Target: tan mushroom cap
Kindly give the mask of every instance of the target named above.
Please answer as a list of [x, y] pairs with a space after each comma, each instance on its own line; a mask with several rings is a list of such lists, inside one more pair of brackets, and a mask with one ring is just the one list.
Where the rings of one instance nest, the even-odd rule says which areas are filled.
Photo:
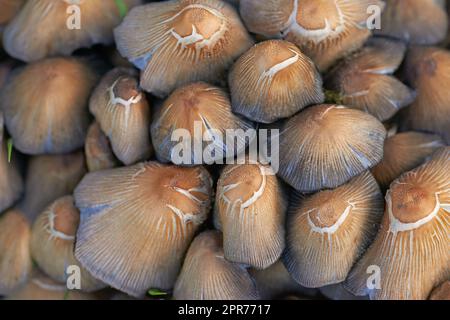
[[166, 96], [176, 88], [191, 82], [200, 81], [216, 82], [220, 79], [220, 75], [231, 65], [234, 60], [254, 44], [234, 8], [230, 5], [222, 1], [204, 0], [175, 0], [147, 4], [131, 10], [120, 26], [115, 29], [115, 37], [118, 49], [121, 54], [142, 70], [141, 79], [141, 85], [143, 89], [159, 97]]
[[89, 171], [96, 171], [105, 169], [109, 169], [113, 168], [117, 166], [119, 162], [116, 158], [111, 148], [109, 140], [106, 136], [102, 131], [100, 126], [97, 121], [91, 124], [88, 130], [85, 145], [85, 152], [87, 167]]
[[352, 266], [362, 254], [373, 239], [376, 233], [378, 225], [383, 213], [383, 196], [374, 178], [369, 172], [365, 172], [347, 183], [333, 190], [325, 190], [310, 196], [299, 197], [293, 202], [288, 216], [286, 250], [282, 260], [291, 276], [301, 285], [310, 288], [316, 288], [344, 281]]
[[371, 170], [375, 178], [382, 188], [388, 188], [392, 181], [399, 177], [404, 173], [415, 168], [424, 162], [426, 158], [439, 148], [445, 146], [445, 144], [439, 136], [435, 135], [411, 131], [396, 134], [387, 138], [384, 147], [384, 155], [382, 161]]
[[72, 196], [65, 196], [56, 200], [39, 215], [32, 228], [31, 239], [31, 254], [34, 260], [44, 272], [57, 282], [65, 283], [68, 277], [67, 270], [68, 266], [76, 266], [80, 267], [81, 275], [80, 282], [82, 291], [87, 292], [95, 291], [106, 287], [106, 285], [92, 277], [80, 264], [74, 256], [75, 238], [79, 223], [80, 215], [79, 211], [74, 205], [74, 200]]
[[291, 116], [308, 105], [322, 103], [324, 102], [324, 94], [322, 88], [322, 80], [312, 61], [299, 50], [294, 44], [280, 40], [270, 40], [257, 44], [239, 58], [229, 75], [229, 82], [232, 99], [233, 111], [243, 115], [252, 120], [265, 123], [270, 123]]
[[18, 12], [25, 1], [26, 0], [0, 0], [0, 25], [3, 25], [9, 22], [17, 13]]
[[24, 197], [20, 205], [31, 222], [51, 203], [58, 198], [68, 194], [71, 194], [86, 172], [87, 171], [83, 152], [79, 151], [74, 153], [62, 155], [44, 155], [31, 157], [28, 163]]
[[392, 0], [386, 2], [386, 7], [381, 16], [381, 28], [374, 33], [397, 38], [414, 44], [429, 45], [435, 44], [443, 40], [447, 34], [448, 18], [445, 9], [445, 4], [443, 0]]
[[126, 166], [149, 158], [152, 153], [152, 149], [149, 132], [150, 120], [150, 107], [144, 92], [139, 89], [138, 80], [138, 74], [134, 69], [120, 68], [115, 68], [106, 74], [94, 91], [90, 99], [89, 108], [109, 140], [114, 153]]
[[[77, 49], [91, 46], [95, 44], [109, 44], [113, 42], [113, 28], [119, 24], [121, 20], [118, 8], [114, 0], [28, 0], [21, 10], [5, 29], [3, 42], [5, 50], [13, 57], [27, 62], [36, 61], [47, 57], [61, 55], [67, 56]], [[128, 8], [141, 4], [142, 0], [123, 0]], [[72, 27], [73, 23], [77, 22], [81, 25]]]
[[249, 31], [269, 37], [281, 37], [298, 45], [303, 53], [311, 57], [320, 70], [326, 70], [336, 61], [362, 46], [371, 33], [367, 25], [367, 21], [371, 14], [368, 9], [375, 4], [382, 10], [385, 4], [378, 0], [268, 0], [264, 1], [256, 0], [241, 0], [240, 5], [241, 15]]
[[258, 299], [258, 293], [254, 282], [245, 267], [239, 264], [231, 262], [225, 259], [222, 244], [222, 237], [220, 232], [216, 231], [206, 231], [197, 236], [192, 243], [187, 254], [182, 268], [176, 283], [173, 294], [175, 299], [182, 300], [253, 300]]
[[[392, 183], [391, 187], [386, 196], [386, 208], [380, 230], [374, 242], [354, 268], [346, 281], [345, 286], [353, 293], [357, 295], [368, 295], [372, 299], [397, 299], [402, 300], [406, 299], [423, 300], [428, 297], [432, 289], [450, 277], [450, 252], [448, 248], [448, 231], [450, 227], [450, 219], [449, 215], [450, 205], [450, 147], [444, 147], [435, 152], [431, 160], [412, 171], [406, 173]], [[367, 286], [369, 274], [367, 272], [369, 266], [375, 266], [379, 268], [380, 276], [380, 289], [372, 288]]]
[[174, 166], [165, 166], [153, 161], [132, 166], [89, 173], [77, 187], [74, 194], [76, 205], [80, 210], [80, 225], [78, 229], [75, 256], [92, 275], [115, 288], [137, 297], [144, 296], [148, 289], [153, 288], [167, 290], [172, 288], [181, 267], [183, 257], [191, 241], [199, 227], [206, 219], [210, 209], [212, 181], [207, 170], [201, 167], [185, 168]]
[[402, 125], [403, 129], [425, 131], [441, 135], [447, 143], [450, 143], [450, 91], [447, 86], [450, 81], [450, 51], [435, 47], [413, 47], [408, 53], [405, 64], [405, 76], [407, 80], [417, 92], [417, 97], [410, 107], [406, 109], [402, 112]]
[[[231, 146], [227, 144], [226, 131], [233, 129], [241, 129], [244, 133], [253, 127], [251, 122], [237, 115], [233, 114], [230, 101], [226, 92], [222, 89], [203, 82], [198, 82], [176, 89], [157, 111], [154, 117], [151, 127], [151, 137], [159, 160], [166, 162], [173, 161], [179, 157], [185, 160], [182, 164], [199, 164], [206, 162], [205, 158], [199, 160], [195, 145], [202, 145], [201, 153], [209, 147], [222, 151], [217, 153], [211, 152], [211, 162], [219, 161], [228, 156], [233, 156], [245, 150], [246, 142], [241, 136], [237, 136], [237, 142]], [[172, 138], [180, 133], [186, 133], [191, 140], [191, 145], [183, 135], [183, 142], [191, 146], [191, 152], [186, 151], [186, 155], [181, 156], [178, 147], [181, 141]], [[206, 141], [205, 137], [214, 137], [214, 141]]]
[[394, 116], [400, 109], [405, 107], [412, 103], [415, 97], [415, 92], [398, 80], [392, 75], [400, 65], [403, 60], [404, 54], [406, 49], [405, 45], [399, 42], [382, 38], [372, 38], [363, 49], [348, 58], [337, 66], [331, 73], [327, 75], [326, 86], [327, 87], [338, 92], [344, 105], [364, 111], [374, 116], [381, 121], [387, 120]]
[[239, 263], [261, 269], [267, 268], [279, 259], [284, 248], [285, 233], [284, 229], [287, 200], [280, 182], [270, 167], [259, 163], [228, 165], [222, 172], [217, 185], [215, 208], [215, 214], [223, 234], [224, 241], [223, 245], [225, 258], [230, 261]]
[[449, 301], [450, 299], [450, 280], [448, 280], [446, 281], [434, 289], [431, 294], [429, 298], [431, 300], [444, 300]]
[[8, 295], [23, 285], [27, 280], [32, 268], [32, 262], [29, 249], [30, 233], [30, 224], [21, 211], [14, 209], [8, 211], [0, 216], [0, 295]]
[[304, 192], [311, 192], [326, 188], [334, 188], [344, 183], [380, 162], [383, 155], [383, 146], [386, 135], [386, 131], [383, 125], [372, 116], [361, 111], [336, 105], [317, 105], [309, 108], [286, 121], [282, 126], [280, 133], [280, 167], [278, 175], [297, 190]]
[[75, 150], [83, 145], [89, 123], [88, 102], [89, 96], [97, 78], [95, 74], [87, 64], [80, 60], [73, 58], [51, 58], [27, 65], [14, 74], [1, 92], [0, 107], [4, 112], [6, 126], [12, 137], [16, 148], [25, 154], [62, 153], [67, 153]]

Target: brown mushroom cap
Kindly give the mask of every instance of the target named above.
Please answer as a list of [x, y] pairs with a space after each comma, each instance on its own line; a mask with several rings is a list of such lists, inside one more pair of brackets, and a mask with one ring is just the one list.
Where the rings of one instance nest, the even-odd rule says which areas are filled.
[[[50, 56], [69, 55], [78, 48], [89, 47], [95, 44], [108, 44], [113, 42], [113, 28], [119, 24], [121, 20], [118, 8], [114, 0], [63, 0], [28, 0], [21, 10], [5, 29], [3, 42], [5, 49], [11, 56], [27, 62], [36, 61]], [[72, 8], [74, 4], [79, 9], [80, 23], [79, 29], [69, 29], [72, 15], [76, 15]], [[141, 4], [142, 0], [123, 0], [128, 8]]]
[[239, 58], [229, 75], [229, 83], [231, 92], [233, 111], [243, 115], [252, 120], [265, 123], [270, 123], [291, 116], [307, 106], [313, 104], [323, 103], [325, 98], [322, 88], [322, 80], [312, 61], [299, 50], [294, 44], [280, 40], [270, 40], [257, 44]]
[[405, 64], [405, 76], [407, 80], [417, 92], [417, 97], [410, 107], [406, 109], [402, 112], [402, 128], [410, 130], [427, 131], [441, 135], [450, 144], [450, 91], [447, 86], [450, 81], [450, 51], [444, 49], [433, 47], [413, 47], [408, 53]]
[[85, 152], [87, 167], [89, 171], [96, 171], [105, 169], [109, 169], [113, 168], [117, 166], [119, 161], [115, 157], [111, 148], [109, 140], [106, 136], [102, 131], [98, 122], [95, 122], [90, 125], [86, 138], [85, 147]]
[[8, 295], [23, 285], [27, 280], [32, 267], [32, 262], [29, 249], [30, 233], [30, 226], [28, 221], [20, 211], [13, 209], [0, 216], [0, 295]]
[[106, 285], [92, 277], [80, 264], [74, 256], [75, 237], [78, 228], [80, 215], [78, 210], [74, 205], [74, 201], [72, 196], [65, 196], [56, 200], [39, 215], [32, 228], [31, 239], [31, 254], [34, 260], [44, 272], [57, 282], [65, 283], [67, 279], [67, 272], [66, 268], [69, 266], [80, 266], [81, 274], [80, 282], [82, 291], [89, 292], [95, 291], [105, 287]]
[[[450, 147], [444, 147], [435, 152], [431, 160], [412, 171], [406, 173], [392, 183], [391, 187], [386, 196], [386, 208], [379, 233], [371, 246], [350, 273], [345, 283], [346, 288], [356, 295], [368, 295], [372, 299], [418, 299], [423, 300], [428, 297], [432, 289], [450, 277], [450, 257], [448, 231], [450, 227], [450, 219], [449, 215], [450, 205]], [[378, 266], [381, 285], [379, 289], [367, 287], [369, 274], [367, 272], [369, 266]]]
[[92, 275], [115, 288], [137, 297], [143, 296], [151, 288], [167, 290], [172, 288], [181, 267], [183, 257], [196, 231], [206, 219], [209, 211], [212, 183], [209, 173], [202, 167], [185, 168], [174, 166], [167, 166], [154, 162], [149, 162], [121, 168], [99, 171], [87, 174], [76, 189], [74, 194], [76, 205], [80, 210], [80, 224], [77, 235], [75, 256]]
[[30, 158], [27, 169], [27, 175], [25, 185], [25, 194], [20, 206], [26, 214], [30, 221], [34, 221], [35, 217], [41, 213], [48, 205], [58, 198], [68, 194], [71, 194], [86, 172], [87, 171], [84, 158], [83, 152], [79, 151], [74, 153], [63, 155], [49, 155], [35, 156]]
[[368, 8], [373, 5], [378, 5], [382, 10], [384, 3], [378, 0], [281, 0], [241, 0], [240, 5], [241, 15], [247, 27], [250, 31], [270, 38], [281, 37], [298, 45], [303, 53], [311, 57], [321, 71], [328, 69], [334, 62], [362, 46], [371, 33], [367, 26], [367, 21], [370, 15]]
[[404, 173], [415, 168], [424, 162], [426, 158], [439, 148], [445, 146], [445, 144], [440, 137], [435, 135], [417, 132], [403, 132], [389, 137], [386, 139], [384, 147], [384, 155], [382, 161], [371, 170], [375, 178], [383, 189], [388, 188], [392, 181], [399, 177]]
[[333, 190], [325, 190], [308, 197], [299, 197], [292, 203], [287, 220], [287, 231], [286, 250], [282, 260], [293, 278], [301, 285], [310, 288], [315, 288], [338, 283], [344, 281], [352, 266], [362, 254], [375, 236], [379, 222], [383, 213], [383, 197], [376, 181], [369, 172], [365, 172], [347, 183]]
[[175, 0], [147, 4], [131, 10], [120, 26], [115, 29], [115, 37], [119, 52], [141, 70], [141, 85], [144, 90], [161, 97], [167, 95], [176, 88], [194, 81], [218, 82], [220, 76], [231, 63], [251, 46], [253, 42], [232, 6], [222, 1], [202, 0]]
[[383, 155], [383, 147], [386, 131], [383, 125], [372, 116], [361, 111], [335, 105], [320, 105], [309, 108], [286, 121], [282, 127], [280, 134], [280, 167], [278, 175], [297, 190], [304, 192], [311, 192], [326, 188], [334, 188], [344, 183], [380, 162]]
[[174, 298], [180, 300], [251, 300], [258, 299], [258, 293], [254, 282], [245, 267], [239, 264], [231, 262], [225, 259], [222, 244], [222, 237], [220, 232], [216, 231], [206, 231], [197, 236], [192, 243], [188, 251], [182, 268], [174, 288]]
[[[238, 137], [238, 143], [231, 146], [227, 145], [226, 130], [235, 129], [241, 129], [245, 132], [253, 127], [251, 122], [232, 113], [230, 100], [226, 92], [222, 89], [203, 82], [198, 82], [176, 89], [168, 98], [155, 114], [151, 127], [151, 137], [159, 160], [169, 162], [173, 160], [173, 153], [178, 151], [175, 147], [181, 143], [177, 140], [173, 141], [174, 131], [187, 130], [191, 139], [191, 154], [187, 156], [190, 164], [197, 163], [195, 146], [199, 144], [204, 147], [199, 151], [207, 150], [208, 146], [214, 146], [222, 150], [223, 154], [212, 154], [211, 158], [215, 161], [223, 160], [233, 149], [233, 155], [238, 154], [245, 149], [247, 143], [242, 138]], [[214, 141], [208, 142], [203, 138], [208, 135], [215, 137]]]
[[375, 33], [397, 38], [414, 44], [429, 45], [435, 44], [443, 40], [446, 35], [448, 23], [448, 18], [445, 9], [445, 3], [441, 0], [392, 0], [386, 2], [386, 6], [384, 11], [381, 16], [381, 30], [375, 30]]
[[450, 299], [450, 280], [448, 280], [446, 281], [434, 289], [431, 294], [429, 299], [432, 300], [444, 300], [449, 301]]
[[279, 259], [284, 248], [284, 229], [287, 200], [281, 184], [269, 166], [257, 163], [251, 164], [244, 164], [228, 165], [222, 172], [217, 185], [215, 209], [218, 224], [223, 232], [223, 239], [224, 255], [227, 260], [251, 266], [260, 269], [265, 269]]
[[73, 151], [83, 145], [89, 122], [89, 115], [87, 107], [89, 96], [97, 78], [93, 71], [82, 61], [72, 58], [52, 58], [30, 64], [17, 71], [1, 91], [0, 106], [4, 113], [6, 125], [14, 141], [15, 147], [22, 152], [28, 154], [57, 153], [64, 153]]
[[404, 54], [406, 49], [405, 45], [399, 42], [382, 38], [372, 38], [363, 49], [348, 58], [337, 66], [332, 72], [327, 75], [326, 86], [327, 87], [338, 92], [344, 105], [365, 111], [371, 114], [381, 121], [385, 121], [395, 115], [397, 111], [413, 102], [415, 95], [414, 91], [409, 88], [401, 82], [391, 75], [397, 70], [403, 60]]
[[150, 117], [150, 108], [144, 92], [141, 91], [138, 86], [137, 72], [133, 69], [119, 68], [115, 68], [106, 74], [94, 91], [90, 99], [90, 109], [99, 123], [103, 131], [109, 139], [114, 153], [124, 164], [129, 165], [149, 158], [152, 152], [152, 148], [149, 135]]
[[25, 0], [0, 0], [0, 26], [6, 24], [15, 16], [22, 6], [24, 4]]

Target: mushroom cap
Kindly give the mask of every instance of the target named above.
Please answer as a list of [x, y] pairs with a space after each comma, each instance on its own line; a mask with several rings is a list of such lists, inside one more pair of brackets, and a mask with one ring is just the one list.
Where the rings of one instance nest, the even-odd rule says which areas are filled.
[[223, 72], [232, 64], [233, 60], [251, 47], [253, 41], [247, 32], [234, 8], [230, 5], [222, 1], [206, 0], [173, 0], [169, 1], [150, 3], [131, 10], [120, 26], [115, 29], [115, 37], [119, 52], [141, 70], [141, 85], [143, 89], [159, 97], [165, 96], [176, 88], [194, 81], [217, 82]]
[[313, 62], [298, 49], [294, 44], [281, 40], [270, 40], [257, 44], [239, 58], [229, 75], [229, 83], [231, 92], [233, 111], [243, 115], [252, 120], [265, 123], [269, 123], [291, 116], [307, 106], [313, 104], [323, 103], [325, 98], [322, 88], [322, 79]]
[[383, 125], [371, 115], [358, 110], [335, 105], [320, 105], [311, 107], [291, 118], [284, 123], [280, 132], [280, 167], [278, 175], [299, 191], [306, 192], [311, 192], [326, 188], [334, 188], [344, 183], [380, 162], [383, 156], [383, 147], [386, 131]]
[[423, 163], [427, 157], [439, 148], [445, 146], [445, 144], [439, 136], [430, 134], [410, 131], [412, 132], [407, 132], [399, 133], [389, 137], [385, 140], [384, 151], [384, 155], [382, 161], [371, 170], [375, 178], [383, 189], [388, 188], [392, 181], [399, 177], [402, 174], [413, 169]]
[[97, 78], [93, 71], [83, 62], [74, 58], [50, 58], [25, 66], [12, 75], [10, 81], [6, 84], [1, 92], [0, 107], [4, 113], [6, 125], [14, 141], [15, 147], [20, 151], [27, 154], [60, 153], [72, 152], [83, 145], [89, 122], [89, 115], [87, 107], [89, 96]]
[[281, 37], [298, 45], [301, 51], [311, 57], [321, 71], [328, 69], [334, 62], [362, 46], [371, 33], [366, 23], [371, 14], [368, 10], [370, 6], [375, 5], [383, 9], [384, 3], [379, 0], [269, 0], [262, 1], [258, 0], [241, 0], [240, 5], [241, 15], [249, 31], [271, 38]]
[[120, 161], [127, 165], [133, 164], [140, 161], [148, 159], [152, 152], [152, 148], [149, 134], [150, 118], [150, 108], [144, 92], [139, 89], [138, 82], [138, 74], [134, 69], [120, 68], [115, 68], [106, 74], [102, 79], [91, 96], [89, 105], [91, 113], [95, 116], [103, 131], [109, 139], [114, 153]]
[[413, 44], [428, 45], [436, 44], [444, 39], [447, 33], [448, 19], [445, 9], [445, 3], [441, 0], [392, 0], [386, 2], [386, 6], [384, 11], [381, 16], [381, 29], [375, 30], [375, 34], [379, 34], [397, 38], [404, 41], [409, 42]]
[[25, 0], [0, 0], [0, 26], [3, 25], [7, 24], [19, 11], [22, 6], [25, 2]]
[[369, 172], [365, 172], [347, 183], [333, 190], [325, 190], [310, 196], [302, 197], [298, 196], [291, 205], [287, 220], [287, 231], [286, 248], [283, 261], [289, 273], [300, 285], [310, 288], [315, 288], [338, 283], [344, 281], [353, 265], [366, 249], [375, 236], [379, 222], [383, 213], [383, 197], [376, 181]]
[[[245, 150], [247, 144], [241, 136], [237, 137], [239, 143], [231, 146], [227, 144], [226, 131], [233, 129], [242, 129], [244, 133], [253, 128], [253, 124], [249, 121], [232, 113], [230, 100], [226, 92], [222, 89], [203, 82], [198, 82], [177, 89], [165, 100], [163, 104], [156, 112], [151, 127], [151, 135], [158, 159], [165, 162], [174, 162], [174, 156], [178, 156], [178, 147], [180, 143], [178, 133], [182, 132], [189, 136], [182, 141], [191, 147], [191, 152], [186, 158], [188, 164], [199, 164], [205, 162], [205, 158], [199, 159], [196, 150], [197, 145], [202, 146], [201, 152], [212, 146], [223, 151], [221, 155], [218, 151], [210, 156], [216, 162], [221, 161], [226, 156], [232, 156]], [[206, 141], [205, 137], [214, 137], [214, 141]], [[191, 144], [187, 143], [187, 138], [191, 138]], [[232, 149], [234, 153], [229, 155]]]
[[98, 290], [105, 287], [106, 285], [92, 277], [80, 264], [74, 256], [75, 238], [79, 223], [80, 215], [79, 211], [74, 205], [74, 200], [72, 196], [65, 196], [56, 200], [39, 215], [33, 225], [31, 233], [31, 254], [34, 260], [44, 272], [57, 282], [65, 283], [67, 280], [67, 272], [66, 268], [69, 266], [76, 266], [80, 267], [81, 275], [81, 290], [85, 292], [90, 292]]
[[431, 294], [429, 299], [432, 300], [446, 300], [446, 301], [450, 300], [450, 280], [448, 280], [446, 281], [434, 289]]
[[253, 300], [258, 299], [258, 293], [254, 282], [247, 270], [243, 265], [225, 260], [222, 245], [222, 236], [220, 232], [210, 230], [202, 233], [195, 238], [188, 250], [182, 269], [176, 282], [173, 294], [174, 298], [180, 300]]
[[425, 131], [435, 133], [440, 135], [445, 139], [447, 143], [450, 143], [450, 91], [447, 86], [450, 81], [450, 51], [444, 49], [433, 47], [413, 47], [408, 53], [405, 64], [405, 76], [407, 80], [417, 92], [416, 100], [412, 104], [402, 112], [402, 129]]
[[118, 163], [118, 161], [114, 155], [109, 141], [105, 134], [102, 131], [100, 126], [97, 121], [90, 125], [86, 138], [85, 147], [85, 152], [87, 167], [89, 171], [96, 171], [106, 169], [110, 169], [116, 167]]
[[[8, 54], [18, 59], [28, 62], [36, 61], [51, 56], [63, 55], [67, 56], [79, 48], [90, 47], [96, 44], [109, 44], [113, 42], [113, 28], [119, 24], [121, 19], [118, 7], [114, 0], [57, 0], [28, 0], [17, 15], [7, 26], [4, 31], [3, 44]], [[123, 0], [128, 8], [142, 3], [142, 0]], [[81, 19], [79, 28], [75, 29], [71, 26], [77, 16]]]
[[75, 256], [92, 275], [115, 288], [136, 297], [142, 296], [151, 288], [167, 290], [172, 288], [181, 267], [183, 257], [198, 228], [206, 219], [209, 211], [212, 183], [209, 173], [202, 167], [185, 168], [173, 166], [167, 166], [154, 162], [149, 162], [121, 168], [99, 171], [87, 174], [74, 192], [76, 204], [80, 211], [80, 224], [77, 234]]
[[31, 157], [28, 163], [27, 171], [27, 175], [25, 183], [25, 194], [20, 206], [31, 222], [49, 205], [58, 198], [68, 194], [71, 194], [86, 172], [87, 171], [84, 158], [83, 152], [79, 151], [74, 153], [62, 155], [44, 155]]
[[382, 38], [374, 38], [369, 41], [367, 46], [338, 65], [331, 73], [327, 75], [326, 86], [338, 92], [344, 105], [365, 111], [371, 114], [381, 121], [387, 120], [395, 115], [399, 109], [405, 107], [414, 101], [415, 96], [415, 92], [391, 75], [397, 70], [403, 60], [404, 54], [406, 49], [405, 45], [399, 42]]
[[355, 296], [345, 289], [342, 283], [338, 283], [340, 284], [335, 284], [326, 286], [319, 288], [321, 294], [327, 298], [331, 300], [348, 300], [346, 301], [353, 300], [368, 300], [368, 298], [367, 297]]
[[[353, 293], [357, 295], [368, 295], [372, 299], [393, 299], [397, 300], [416, 299], [423, 300], [428, 297], [432, 289], [450, 277], [450, 257], [448, 231], [450, 227], [450, 173], [448, 169], [450, 165], [450, 146], [437, 150], [430, 160], [418, 168], [404, 174], [392, 183], [391, 187], [386, 196], [386, 208], [379, 232], [375, 240], [359, 262], [355, 266], [350, 273], [344, 285]], [[367, 271], [369, 266], [377, 266], [379, 270], [380, 289], [372, 289], [367, 286], [369, 275]]]
[[29, 249], [30, 233], [30, 226], [28, 221], [19, 210], [13, 209], [0, 216], [0, 295], [8, 295], [23, 285], [27, 280], [32, 268], [32, 262]]
[[265, 269], [277, 261], [280, 257], [284, 248], [285, 229], [284, 230], [287, 201], [281, 183], [269, 166], [258, 163], [228, 165], [223, 170], [217, 184], [215, 208], [215, 215], [217, 215], [218, 224], [223, 232], [223, 246], [225, 258], [229, 261], [235, 262], [261, 269]]

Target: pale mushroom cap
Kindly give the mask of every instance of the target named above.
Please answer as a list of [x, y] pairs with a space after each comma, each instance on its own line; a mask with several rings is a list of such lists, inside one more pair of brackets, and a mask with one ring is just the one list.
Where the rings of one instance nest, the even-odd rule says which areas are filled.
[[447, 85], [450, 81], [450, 52], [441, 48], [431, 47], [413, 47], [408, 53], [405, 64], [405, 76], [407, 80], [417, 92], [417, 97], [410, 107], [404, 110], [402, 114], [402, 129], [425, 131], [441, 135], [448, 144], [450, 141], [450, 90], [448, 90]]
[[[374, 242], [351, 272], [345, 283], [346, 288], [356, 295], [368, 295], [372, 299], [418, 299], [423, 300], [428, 297], [432, 289], [450, 277], [450, 257], [448, 231], [450, 227], [449, 211], [450, 207], [450, 146], [437, 150], [429, 161], [412, 171], [406, 173], [392, 183], [391, 187], [386, 196], [386, 207], [380, 230]], [[367, 285], [369, 276], [367, 272], [369, 266], [372, 270], [378, 270], [380, 287]]]
[[[158, 159], [165, 162], [174, 161], [180, 152], [178, 148], [180, 144], [179, 138], [173, 139], [181, 133], [185, 133], [191, 140], [191, 150], [182, 158], [186, 158], [185, 164], [201, 164], [205, 159], [197, 160], [195, 146], [200, 144], [203, 148], [201, 152], [211, 145], [215, 149], [223, 151], [211, 155], [212, 160], [220, 161], [227, 156], [233, 156], [244, 150], [247, 144], [241, 135], [237, 137], [238, 142], [227, 146], [226, 130], [239, 129], [245, 134], [248, 130], [253, 128], [253, 123], [232, 113], [230, 100], [226, 92], [222, 89], [203, 82], [197, 82], [177, 89], [173, 92], [155, 114], [151, 127], [151, 135]], [[216, 137], [214, 142], [210, 141], [206, 142], [204, 138], [209, 136]]]
[[[91, 46], [95, 44], [109, 44], [113, 42], [113, 28], [119, 24], [121, 20], [118, 8], [114, 0], [81, 0], [75, 5], [68, 0], [27, 0], [25, 4], [21, 10], [5, 29], [3, 40], [4, 48], [11, 56], [27, 62], [36, 61], [47, 57], [61, 55], [69, 55], [77, 49]], [[141, 0], [124, 0], [125, 5], [130, 8], [141, 3]]]
[[80, 215], [78, 210], [74, 205], [72, 196], [65, 196], [55, 201], [41, 213], [33, 224], [31, 238], [31, 254], [34, 260], [44, 272], [57, 282], [65, 283], [68, 277], [67, 268], [70, 266], [79, 266], [81, 273], [80, 283], [82, 291], [87, 292], [95, 291], [105, 287], [105, 285], [91, 276], [80, 264], [74, 256], [75, 238], [79, 223]]
[[383, 125], [376, 119], [370, 115], [357, 110], [335, 105], [320, 105], [309, 108], [286, 121], [282, 127], [280, 135], [280, 167], [278, 175], [297, 190], [304, 192], [311, 192], [326, 188], [334, 188], [344, 183], [380, 162], [383, 155], [383, 147], [386, 131]]
[[85, 152], [87, 167], [89, 171], [96, 171], [106, 169], [110, 169], [116, 166], [119, 162], [114, 155], [109, 141], [105, 134], [102, 131], [100, 126], [98, 122], [94, 122], [89, 128], [86, 138], [85, 147]]
[[247, 270], [243, 265], [231, 262], [225, 259], [222, 247], [222, 237], [219, 231], [206, 231], [197, 236], [192, 243], [189, 249], [179, 276], [176, 282], [173, 295], [175, 299], [182, 300], [250, 300], [258, 299], [258, 293], [254, 282]]
[[171, 166], [165, 166], [155, 162], [148, 162], [132, 166], [89, 173], [77, 187], [74, 194], [76, 205], [80, 210], [80, 225], [78, 229], [75, 256], [88, 271], [95, 277], [110, 285], [135, 297], [141, 297], [151, 288], [167, 290], [172, 288], [181, 267], [183, 257], [198, 228], [206, 219], [210, 209], [210, 203], [212, 182], [208, 172], [203, 167], [186, 168]]
[[90, 99], [90, 110], [93, 114], [111, 143], [112, 148], [114, 153], [126, 166], [149, 158], [152, 152], [152, 148], [149, 134], [150, 118], [150, 107], [144, 92], [139, 89], [138, 80], [138, 74], [133, 69], [119, 68], [115, 68], [106, 74], [94, 91]]
[[372, 173], [382, 188], [388, 188], [391, 182], [407, 171], [411, 170], [423, 163], [427, 157], [439, 148], [445, 146], [445, 144], [440, 137], [435, 135], [417, 132], [403, 132], [387, 138], [384, 147], [384, 155], [382, 161], [372, 169]]
[[247, 50], [253, 43], [234, 8], [223, 1], [203, 0], [173, 0], [144, 5], [131, 10], [120, 26], [115, 29], [115, 37], [119, 52], [141, 70], [141, 85], [144, 90], [161, 97], [167, 95], [176, 88], [191, 82], [200, 81], [217, 82], [224, 71], [232, 64], [233, 60]]
[[445, 10], [445, 3], [441, 0], [391, 0], [386, 2], [386, 6], [384, 11], [381, 16], [381, 30], [375, 30], [375, 33], [397, 38], [414, 44], [429, 45], [435, 44], [443, 40], [446, 36], [448, 23], [448, 17]]
[[383, 197], [376, 181], [369, 172], [366, 172], [334, 190], [325, 190], [310, 196], [301, 197], [293, 202], [288, 216], [286, 249], [283, 259], [285, 265], [290, 274], [300, 285], [310, 288], [315, 288], [338, 283], [344, 281], [352, 266], [362, 254], [373, 239], [375, 235], [383, 213]]
[[322, 87], [322, 80], [312, 61], [301, 52], [294, 44], [280, 40], [270, 40], [257, 44], [239, 58], [229, 75], [229, 82], [232, 99], [233, 111], [243, 115], [252, 120], [265, 123], [270, 123], [291, 116], [308, 105], [321, 103], [325, 102]]
[[18, 210], [10, 210], [0, 216], [0, 295], [8, 295], [22, 286], [27, 280], [32, 267], [32, 262], [29, 249], [30, 233], [30, 227], [29, 223], [23, 214]]
[[334, 62], [362, 46], [371, 33], [368, 27], [367, 20], [372, 14], [369, 8], [374, 5], [378, 6], [381, 11], [384, 7], [384, 3], [378, 0], [269, 0], [265, 1], [255, 0], [243, 0], [240, 4], [241, 15], [249, 31], [269, 37], [281, 37], [298, 45], [302, 51], [314, 61], [320, 70], [327, 70]]
[[15, 147], [20, 151], [27, 154], [60, 153], [72, 152], [83, 145], [89, 122], [88, 103], [89, 96], [97, 78], [88, 65], [79, 60], [72, 58], [51, 58], [27, 65], [15, 73], [1, 92], [0, 107], [4, 113], [6, 125], [14, 141]]
[[227, 166], [222, 172], [217, 185], [215, 212], [222, 231], [224, 240], [223, 244], [225, 258], [230, 261], [239, 263], [262, 269], [267, 268], [279, 259], [284, 248], [285, 233], [284, 229], [287, 200], [280, 182], [269, 166], [256, 163], [254, 164], [232, 165]]

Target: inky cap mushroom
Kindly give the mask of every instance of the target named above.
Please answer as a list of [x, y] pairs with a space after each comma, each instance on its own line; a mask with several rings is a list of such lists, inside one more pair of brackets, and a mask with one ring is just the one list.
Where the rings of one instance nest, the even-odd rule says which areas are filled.
[[109, 169], [113, 168], [117, 166], [119, 162], [114, 155], [109, 141], [105, 134], [102, 131], [98, 122], [95, 122], [90, 125], [86, 138], [85, 147], [85, 152], [87, 167], [89, 171], [96, 171], [105, 169]]
[[208, 0], [172, 0], [153, 3], [138, 7], [130, 11], [120, 26], [115, 29], [115, 37], [119, 52], [141, 70], [141, 85], [143, 89], [160, 97], [165, 96], [178, 87], [194, 81], [218, 82], [221, 73], [232, 64], [233, 60], [247, 50], [253, 43], [234, 8], [230, 5], [222, 1]]
[[175, 299], [182, 300], [251, 300], [258, 299], [258, 293], [254, 282], [247, 270], [243, 265], [231, 262], [225, 259], [222, 247], [222, 237], [219, 231], [206, 231], [197, 236], [192, 243], [189, 249], [179, 276], [176, 282], [173, 295]]
[[448, 280], [446, 281], [434, 289], [431, 294], [429, 298], [431, 300], [444, 300], [449, 301], [450, 299], [450, 280]]
[[280, 134], [280, 169], [278, 175], [296, 189], [303, 192], [311, 192], [326, 188], [334, 188], [344, 183], [380, 162], [383, 156], [383, 147], [386, 131], [383, 125], [372, 116], [361, 111], [335, 105], [320, 105], [309, 108], [286, 121], [282, 127]]
[[89, 173], [77, 187], [74, 194], [76, 205], [80, 210], [80, 223], [77, 235], [75, 256], [92, 275], [115, 288], [137, 297], [143, 296], [151, 288], [167, 290], [172, 288], [181, 267], [183, 257], [196, 231], [206, 219], [209, 211], [212, 183], [209, 173], [203, 167], [186, 168], [171, 166], [165, 166], [155, 162], [148, 162], [132, 166]]

